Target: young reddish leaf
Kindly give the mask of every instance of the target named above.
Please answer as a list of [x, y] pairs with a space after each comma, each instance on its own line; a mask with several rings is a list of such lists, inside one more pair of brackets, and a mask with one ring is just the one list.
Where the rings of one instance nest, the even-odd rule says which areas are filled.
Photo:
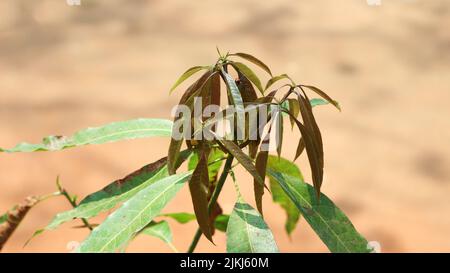
[[272, 72], [270, 71], [269, 67], [260, 60], [253, 56], [249, 54], [243, 53], [233, 53], [235, 54], [231, 54], [231, 56], [238, 56], [248, 61], [253, 63], [253, 64], [257, 65], [264, 70], [269, 74], [272, 76]]
[[[302, 154], [305, 148], [305, 144], [303, 138], [301, 137], [298, 144], [296, 151], [296, 155], [295, 156], [294, 161]], [[295, 123], [295, 120], [294, 121]]]
[[210, 220], [208, 212], [208, 189], [209, 181], [207, 160], [208, 156], [208, 152], [204, 148], [200, 153], [200, 159], [192, 175], [191, 179], [189, 183], [189, 187], [196, 216], [196, 218], [200, 228], [205, 236], [212, 242], [212, 238]]
[[211, 104], [220, 106], [221, 94], [220, 75], [219, 73], [214, 73], [214, 74], [211, 78]]
[[237, 85], [239, 89], [244, 103], [248, 103], [253, 102], [257, 99], [257, 95], [249, 79], [241, 73], [239, 73], [239, 78], [237, 82], [236, 80], [236, 85]]
[[[255, 164], [257, 170], [263, 181], [265, 180], [266, 171], [268, 156], [268, 151], [260, 151], [257, 156]], [[257, 208], [261, 215], [263, 215], [262, 200], [262, 199], [264, 192], [264, 185], [261, 185], [255, 178], [254, 183], [254, 190], [255, 200], [257, 207]], [[270, 141], [268, 137], [267, 142]]]
[[238, 62], [232, 62], [231, 64], [238, 72], [242, 74], [256, 86], [263, 95], [263, 90], [260, 79], [257, 76], [249, 67], [242, 63]]
[[[197, 93], [201, 92], [204, 85], [214, 74], [213, 72], [207, 71], [195, 82], [187, 89], [180, 100], [179, 105], [184, 105], [188, 106], [192, 110], [193, 108], [193, 99]], [[175, 168], [175, 164], [177, 161], [182, 144], [183, 139], [177, 140], [171, 137], [171, 141], [169, 145], [168, 158], [168, 166], [169, 174], [171, 175], [175, 174], [176, 169]], [[181, 119], [188, 118], [192, 118], [190, 117], [178, 117], [174, 119], [174, 123]], [[190, 141], [188, 145], [190, 147]]]
[[[300, 131], [305, 144], [305, 146], [307, 153], [312, 175], [313, 183], [316, 190], [316, 194], [320, 196], [320, 188], [322, 183], [323, 173], [323, 160], [320, 159], [321, 155], [317, 151], [315, 140], [308, 129], [300, 122], [296, 118], [295, 120], [296, 124]], [[290, 115], [291, 115], [289, 111], [285, 111]], [[300, 109], [304, 106], [300, 105]]]
[[[209, 216], [209, 222], [211, 229], [211, 235], [214, 235], [215, 233], [215, 223], [218, 216], [222, 215], [223, 211], [221, 207], [217, 202], [212, 209], [212, 210]], [[208, 202], [209, 200], [211, 198], [208, 198]]]
[[325, 92], [314, 86], [306, 85], [299, 85], [299, 87], [305, 87], [313, 91], [319, 95], [330, 103], [334, 105], [340, 112], [341, 110], [341, 108], [338, 102], [334, 100], [328, 95]]
[[210, 68], [207, 66], [194, 66], [185, 71], [179, 78], [171, 88], [169, 93], [173, 92], [174, 89], [183, 82], [196, 73], [201, 70]]
[[284, 128], [283, 121], [283, 116], [281, 112], [279, 112], [276, 114], [277, 122], [276, 121], [277, 129], [276, 127], [277, 132], [276, 133], [278, 137], [278, 140], [276, 144], [277, 146], [276, 148], [278, 156], [279, 158], [281, 155], [281, 153], [283, 141], [283, 132]]

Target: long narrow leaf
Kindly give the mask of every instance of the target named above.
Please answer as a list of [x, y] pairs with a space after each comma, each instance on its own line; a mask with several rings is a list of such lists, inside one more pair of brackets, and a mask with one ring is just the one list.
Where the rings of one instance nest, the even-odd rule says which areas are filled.
[[[222, 69], [221, 74], [228, 88], [229, 94], [232, 100], [232, 102], [235, 108], [236, 116], [236, 121], [238, 125], [240, 125], [244, 124], [245, 120], [245, 110], [243, 100], [238, 87], [232, 77]], [[237, 130], [242, 130], [245, 128], [237, 128]]]
[[267, 83], [264, 89], [265, 91], [271, 86], [275, 83], [279, 81], [284, 79], [288, 79], [293, 83], [290, 77], [286, 74], [282, 74], [282, 75], [275, 76], [270, 79]]
[[231, 214], [228, 222], [226, 234], [227, 234], [227, 252], [232, 253], [273, 253], [279, 251], [273, 235], [271, 231], [259, 213], [247, 203], [240, 198], [239, 198]]
[[238, 62], [231, 62], [232, 66], [235, 67], [238, 72], [241, 73], [256, 86], [261, 93], [264, 91], [260, 80], [257, 76], [249, 67], [242, 63]]
[[255, 166], [252, 161], [236, 144], [231, 141], [223, 139], [224, 140], [218, 140], [227, 150], [227, 151], [235, 157], [242, 165], [256, 180], [256, 181], [262, 185], [264, 185], [264, 181], [263, 180], [259, 174]]
[[174, 84], [170, 90], [170, 93], [183, 82], [196, 73], [201, 70], [209, 68], [208, 66], [195, 66], [188, 69], [188, 70], [184, 72]]
[[268, 74], [272, 75], [272, 73], [268, 66], [260, 60], [257, 58], [249, 54], [245, 53], [235, 53], [233, 54], [229, 54], [232, 56], [238, 56], [248, 61], [253, 63], [253, 64], [257, 65], [267, 72]]
[[208, 167], [208, 152], [204, 150], [201, 151], [200, 159], [194, 171], [189, 183], [189, 187], [196, 216], [197, 221], [201, 230], [208, 240], [212, 241], [212, 233], [209, 219], [208, 206], [208, 188], [209, 184]]
[[158, 216], [160, 212], [171, 200], [182, 187], [186, 181], [190, 178], [191, 172], [175, 175], [173, 175], [162, 179], [152, 184], [140, 191], [107, 218], [101, 225], [94, 229], [90, 235], [77, 249], [78, 252], [113, 252], [125, 246], [134, 235], [152, 221], [154, 217]]
[[[83, 218], [88, 219], [97, 215], [102, 212], [112, 209], [118, 205], [118, 204], [127, 200], [143, 189], [161, 179], [168, 176], [167, 164], [167, 158], [163, 158], [155, 162], [147, 165], [121, 179], [117, 180], [100, 190], [89, 195], [81, 201], [79, 205], [74, 209], [57, 214], [51, 222], [45, 229], [50, 230], [56, 229], [59, 225], [76, 218]], [[190, 151], [182, 152], [179, 164], [187, 158], [190, 153]]]
[[284, 169], [276, 170], [268, 168], [268, 175], [278, 183], [289, 197], [304, 217], [328, 248], [332, 252], [370, 252], [367, 240], [360, 235], [347, 217], [334, 203], [323, 194], [320, 194], [320, 202], [315, 193], [315, 189], [298, 177], [294, 177], [283, 173]]
[[330, 96], [320, 89], [314, 86], [306, 85], [300, 85], [300, 87], [304, 87], [309, 89], [313, 91], [319, 95], [330, 103], [334, 105], [340, 112], [341, 110], [341, 108], [338, 102], [331, 98]]
[[102, 127], [90, 128], [77, 132], [72, 137], [56, 136], [51, 136], [44, 138], [43, 142], [38, 144], [22, 143], [11, 149], [0, 149], [0, 151], [11, 153], [18, 152], [52, 151], [56, 151], [68, 148], [92, 144], [101, 144], [105, 143], [131, 139], [153, 137], [167, 137], [171, 135], [172, 123], [171, 121], [162, 119], [137, 119], [133, 120], [111, 123]]

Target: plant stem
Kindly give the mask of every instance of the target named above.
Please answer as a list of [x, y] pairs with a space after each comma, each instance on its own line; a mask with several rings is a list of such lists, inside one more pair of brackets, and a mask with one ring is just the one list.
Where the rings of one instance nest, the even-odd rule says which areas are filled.
[[[63, 190], [61, 193], [69, 202], [72, 206], [74, 208], [78, 207], [77, 206], [76, 202], [73, 200], [67, 192], [66, 190]], [[91, 231], [93, 230], [93, 228], [90, 224], [87, 219], [83, 218], [81, 218], [82, 221], [85, 226]]]
[[[70, 195], [65, 188], [64, 189], [60, 183], [59, 176], [57, 178], [57, 183], [56, 183], [59, 190], [59, 193], [65, 197], [72, 206], [74, 208], [78, 207], [76, 202]], [[87, 219], [83, 218], [81, 218], [82, 221], [86, 228], [87, 227], [91, 232], [93, 229], [93, 228], [90, 224]]]
[[[227, 177], [230, 170], [232, 166], [233, 158], [234, 160], [233, 156], [229, 155], [225, 163], [224, 167], [223, 172], [222, 172], [217, 184], [212, 196], [208, 204], [208, 213], [212, 213], [211, 212], [216, 203]], [[195, 249], [202, 234], [200, 228], [198, 228], [195, 235], [194, 236], [190, 246], [187, 252], [189, 253], [193, 253]]]

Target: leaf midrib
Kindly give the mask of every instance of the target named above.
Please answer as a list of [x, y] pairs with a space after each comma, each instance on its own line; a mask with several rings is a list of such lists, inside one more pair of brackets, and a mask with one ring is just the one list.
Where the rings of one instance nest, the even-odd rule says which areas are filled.
[[[314, 206], [309, 202], [293, 187], [287, 183], [285, 183], [286, 185], [296, 192], [303, 201], [310, 206], [313, 211], [317, 214], [319, 218], [326, 226], [337, 239], [340, 243], [346, 250], [346, 251], [350, 253], [351, 252], [350, 249], [349, 250], [343, 241], [342, 241], [338, 235], [333, 229], [332, 227], [328, 225], [328, 224], [318, 211], [315, 208], [314, 210]], [[295, 202], [294, 199], [293, 201]], [[307, 218], [306, 216], [305, 218]]]
[[[117, 132], [110, 134], [94, 138], [84, 142], [82, 142], [79, 144], [77, 145], [83, 145], [97, 141], [102, 139], [111, 137], [122, 134], [126, 134], [134, 132], [143, 131], [162, 131], [171, 132], [170, 130], [164, 129], [154, 129], [146, 128], [144, 129], [140, 129], [128, 130]], [[72, 140], [75, 141], [75, 139]]]

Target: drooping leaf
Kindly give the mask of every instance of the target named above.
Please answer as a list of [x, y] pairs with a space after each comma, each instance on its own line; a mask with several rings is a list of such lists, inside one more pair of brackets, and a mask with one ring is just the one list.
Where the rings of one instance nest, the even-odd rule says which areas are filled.
[[199, 71], [210, 68], [207, 66], [194, 66], [185, 71], [179, 78], [175, 83], [170, 90], [170, 93], [178, 86], [190, 77]]
[[[97, 215], [102, 212], [112, 209], [118, 205], [118, 204], [127, 200], [143, 189], [161, 179], [168, 176], [167, 164], [167, 159], [166, 157], [147, 165], [121, 179], [115, 181], [100, 190], [89, 195], [80, 202], [76, 208], [57, 214], [51, 222], [45, 229], [50, 230], [56, 229], [59, 225], [76, 218], [83, 218], [88, 219]], [[188, 157], [191, 151], [186, 151], [181, 153], [180, 161], [178, 165]]]
[[294, 161], [297, 160], [297, 159], [303, 152], [305, 148], [305, 143], [302, 137], [299, 140], [298, 146], [297, 147], [295, 156]]
[[232, 253], [270, 253], [279, 252], [273, 234], [259, 213], [247, 203], [240, 198], [239, 198], [229, 218], [226, 234], [227, 234], [227, 252]]
[[144, 234], [155, 237], [161, 240], [166, 243], [170, 244], [172, 242], [173, 238], [171, 230], [169, 225], [167, 221], [163, 221], [159, 222], [152, 222], [139, 232], [140, 234]]
[[276, 135], [278, 139], [276, 141], [276, 148], [278, 156], [280, 157], [281, 155], [283, 140], [283, 133], [284, 129], [283, 118], [282, 112], [278, 112], [275, 118], [277, 119], [276, 124], [277, 125], [276, 130], [277, 130]]
[[[290, 235], [295, 228], [300, 218], [300, 214], [298, 209], [283, 190], [279, 184], [269, 175], [270, 187], [272, 194], [273, 201], [281, 206], [285, 210], [287, 217], [285, 225], [286, 232]], [[269, 156], [267, 165], [271, 170], [275, 170], [279, 172], [283, 172], [284, 174], [299, 178], [303, 181], [303, 177], [300, 171], [296, 165], [285, 159], [274, 156]]]
[[278, 183], [296, 206], [306, 220], [332, 253], [333, 252], [346, 252], [350, 253], [357, 252], [370, 252], [367, 240], [360, 235], [345, 214], [329, 199], [324, 194], [320, 194], [320, 203], [313, 187], [306, 183], [298, 177], [294, 177], [280, 172], [285, 170], [274, 170], [268, 167], [268, 175]]
[[227, 150], [227, 151], [235, 157], [242, 165], [256, 180], [256, 181], [262, 185], [264, 185], [264, 181], [263, 180], [259, 174], [251, 159], [233, 142], [228, 140], [222, 139], [224, 140], [218, 140]]
[[231, 62], [232, 66], [235, 67], [238, 72], [242, 74], [256, 86], [261, 93], [264, 91], [260, 80], [257, 76], [249, 67], [242, 63], [238, 62]]
[[281, 80], [286, 79], [290, 80], [292, 83], [292, 79], [286, 74], [282, 74], [282, 75], [275, 76], [270, 79], [267, 83], [264, 89], [265, 92], [270, 86], [271, 86], [275, 83]]
[[153, 220], [182, 187], [186, 181], [190, 178], [192, 172], [182, 174], [174, 175], [162, 179], [148, 186], [140, 191], [126, 202], [118, 209], [109, 216], [101, 225], [94, 229], [87, 239], [77, 248], [77, 252], [113, 252], [124, 247], [133, 236]]
[[[268, 155], [268, 151], [260, 151], [257, 156], [256, 159], [255, 166], [258, 172], [258, 173], [263, 181], [265, 180], [266, 170]], [[258, 210], [261, 215], [263, 215], [262, 198], [264, 194], [264, 186], [255, 179], [254, 180], [254, 193], [256, 205]]]
[[[194, 103], [194, 99], [201, 91], [206, 82], [215, 74], [211, 71], [207, 71], [196, 81], [187, 89], [180, 100], [179, 105], [184, 105], [188, 107], [193, 112]], [[168, 166], [169, 174], [175, 174], [176, 171], [175, 166], [182, 146], [183, 138], [177, 139], [172, 137], [169, 145], [168, 156]], [[187, 119], [191, 120], [191, 116], [186, 117], [182, 116], [179, 116], [175, 118], [174, 122], [183, 122], [183, 120]], [[179, 132], [184, 134], [184, 130], [187, 130], [191, 128], [182, 128], [183, 132]]]
[[298, 100], [294, 99], [288, 99], [289, 109], [289, 110], [292, 115], [293, 116], [289, 116], [291, 125], [292, 128], [295, 124], [295, 122], [293, 119], [294, 117], [297, 118], [299, 114], [300, 110], [300, 106], [299, 105]]
[[208, 188], [209, 184], [208, 167], [207, 163], [208, 161], [208, 153], [205, 147], [200, 153], [200, 159], [194, 171], [189, 183], [189, 187], [191, 195], [195, 213], [197, 221], [202, 232], [206, 237], [206, 238], [212, 242], [212, 235], [210, 223], [209, 219], [208, 206]]
[[68, 148], [92, 144], [100, 144], [138, 138], [157, 137], [167, 137], [171, 135], [172, 121], [161, 119], [137, 119], [133, 120], [111, 123], [102, 127], [90, 128], [79, 131], [70, 137], [58, 136], [49, 136], [45, 138], [42, 143], [37, 144], [21, 143], [11, 149], [0, 149], [0, 152], [5, 152], [9, 153], [20, 152], [51, 151], [56, 151]]
[[238, 56], [248, 61], [253, 63], [253, 64], [257, 65], [267, 72], [268, 74], [272, 75], [272, 73], [267, 65], [265, 64], [261, 61], [255, 57], [249, 54], [243, 53], [236, 53], [232, 54], [229, 55], [233, 56]]
[[340, 112], [341, 110], [341, 108], [338, 102], [332, 99], [330, 96], [320, 89], [314, 86], [306, 85], [300, 85], [300, 87], [304, 87], [309, 89], [313, 91], [319, 95], [330, 103], [334, 105]]
[[[311, 168], [314, 187], [315, 187], [319, 197], [319, 194], [323, 178], [324, 160], [324, 155], [322, 137], [318, 126], [315, 119], [312, 111], [312, 107], [307, 96], [304, 97], [300, 94], [298, 94], [298, 99], [300, 106], [300, 112], [302, 116], [304, 123], [304, 129], [306, 136], [301, 131], [304, 142], [305, 140], [305, 145], [310, 162]], [[298, 129], [302, 130], [301, 125]]]

